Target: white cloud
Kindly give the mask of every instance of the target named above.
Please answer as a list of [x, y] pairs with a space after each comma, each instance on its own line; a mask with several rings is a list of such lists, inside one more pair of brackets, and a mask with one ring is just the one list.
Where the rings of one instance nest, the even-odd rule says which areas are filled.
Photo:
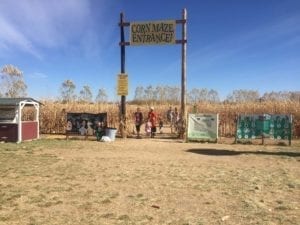
[[33, 55], [39, 58], [41, 57], [37, 50], [33, 47], [31, 42], [20, 32], [0, 15], [0, 28], [1, 26], [0, 33], [0, 43], [1, 41], [0, 49], [6, 52], [10, 50], [10, 46], [12, 46], [26, 52], [28, 52]]
[[69, 0], [59, 1], [56, 0], [52, 1], [44, 1], [28, 0], [18, 1], [12, 0], [14, 1], [6, 1], [0, 6], [1, 14], [5, 16], [10, 22], [11, 26], [18, 30], [35, 43], [50, 47], [59, 45], [65, 41], [66, 37], [71, 36], [75, 30], [82, 28], [87, 19], [89, 12], [88, 1], [73, 1]]
[[277, 49], [283, 49], [287, 47], [291, 47], [294, 45], [299, 44], [300, 40], [300, 26], [298, 25], [300, 20], [300, 15], [290, 15], [289, 17], [283, 18], [277, 18], [272, 22], [263, 24], [241, 33], [232, 34], [232, 35], [225, 37], [219, 41], [203, 47], [198, 49], [191, 54], [190, 58], [196, 60], [192, 62], [200, 64], [202, 66], [214, 66], [218, 62], [223, 61], [231, 57], [235, 57], [246, 51], [253, 49], [257, 49], [257, 54], [265, 54], [267, 51]]
[[45, 79], [49, 77], [46, 75], [46, 74], [38, 72], [34, 72], [36, 73], [30, 74], [28, 76], [29, 78], [36, 79]]
[[0, 9], [0, 51], [9, 49], [20, 50], [28, 53], [38, 58], [43, 56], [43, 49], [51, 49], [68, 48], [73, 45], [84, 48], [94, 49], [100, 46], [96, 43], [100, 35], [94, 30], [96, 23], [99, 27], [104, 25], [104, 21], [94, 21], [93, 16], [93, 12], [101, 15], [105, 13], [108, 1], [96, 1], [100, 9], [95, 10], [92, 5], [93, 1], [81, 0], [53, 0], [49, 1], [33, 0], [1, 0]]

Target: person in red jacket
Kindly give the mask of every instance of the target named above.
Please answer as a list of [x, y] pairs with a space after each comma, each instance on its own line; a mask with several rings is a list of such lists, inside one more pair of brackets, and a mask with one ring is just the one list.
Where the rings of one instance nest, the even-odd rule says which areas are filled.
[[148, 114], [148, 119], [151, 123], [151, 136], [149, 137], [154, 138], [156, 131], [157, 116], [155, 112], [154, 111], [154, 107], [150, 107], [150, 110]]

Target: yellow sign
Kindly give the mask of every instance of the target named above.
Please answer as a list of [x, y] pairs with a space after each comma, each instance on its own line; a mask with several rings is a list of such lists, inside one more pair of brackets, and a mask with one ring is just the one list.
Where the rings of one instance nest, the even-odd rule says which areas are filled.
[[131, 22], [130, 25], [130, 45], [140, 45], [171, 44], [175, 44], [176, 42], [176, 31], [175, 33], [176, 27], [176, 21], [174, 20], [165, 20], [167, 21], [163, 21], [141, 22]]
[[118, 86], [117, 92], [118, 92], [117, 94], [121, 96], [125, 96], [128, 95], [128, 75], [126, 74], [119, 74], [118, 77], [118, 84], [117, 88]]

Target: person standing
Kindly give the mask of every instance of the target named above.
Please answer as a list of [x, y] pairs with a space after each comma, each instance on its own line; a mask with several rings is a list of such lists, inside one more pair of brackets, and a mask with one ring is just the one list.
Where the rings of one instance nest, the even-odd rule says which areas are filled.
[[178, 132], [178, 123], [180, 118], [179, 113], [177, 109], [177, 107], [175, 107], [173, 117], [173, 124], [175, 128], [175, 132]]
[[105, 134], [105, 128], [104, 123], [99, 121], [98, 123], [97, 121], [96, 128], [95, 132], [97, 141], [100, 141], [101, 139]]
[[151, 123], [151, 133], [150, 137], [153, 138], [154, 138], [156, 131], [156, 127], [157, 117], [155, 112], [154, 111], [154, 107], [150, 107], [150, 110], [148, 114], [148, 119]]
[[134, 118], [137, 135], [137, 138], [141, 138], [140, 133], [140, 128], [143, 122], [143, 115], [139, 107], [137, 107], [137, 111], [134, 114]]
[[174, 111], [170, 105], [169, 111], [168, 109], [167, 114], [167, 119], [170, 124], [171, 132], [172, 133], [177, 132], [178, 128], [179, 114], [178, 109], [177, 111], [177, 107], [174, 108]]
[[171, 123], [174, 115], [174, 113], [172, 109], [172, 106], [170, 106], [169, 109], [168, 108], [166, 115], [167, 113], [166, 117], [167, 115], [167, 122], [170, 123]]
[[159, 114], [158, 118], [159, 130], [159, 131], [162, 135], [163, 131], [163, 129], [162, 131], [163, 127], [163, 120]]
[[149, 119], [147, 119], [145, 126], [145, 130], [147, 137], [151, 136], [151, 123]]

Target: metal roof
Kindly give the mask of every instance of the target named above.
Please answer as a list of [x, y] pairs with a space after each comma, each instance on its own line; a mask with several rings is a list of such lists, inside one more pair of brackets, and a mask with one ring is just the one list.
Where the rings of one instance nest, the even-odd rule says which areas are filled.
[[25, 106], [27, 101], [29, 104], [27, 105], [32, 105], [30, 104], [35, 103], [42, 104], [36, 100], [32, 98], [0, 98], [0, 106], [15, 106], [19, 105], [20, 102], [25, 102]]

